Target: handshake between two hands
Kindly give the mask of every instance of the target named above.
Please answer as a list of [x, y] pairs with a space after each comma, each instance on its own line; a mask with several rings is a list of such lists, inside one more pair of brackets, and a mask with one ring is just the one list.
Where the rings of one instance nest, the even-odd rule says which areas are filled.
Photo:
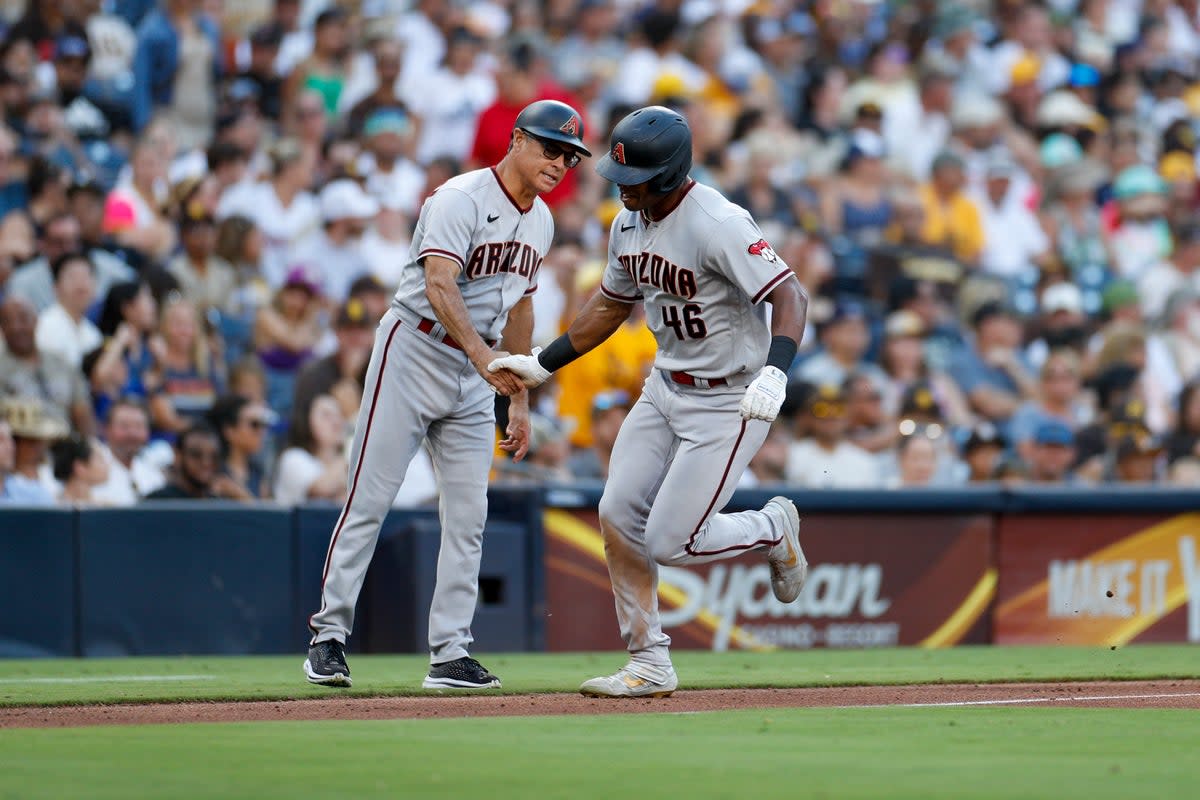
[[[787, 378], [784, 372], [773, 366], [765, 366], [747, 388], [740, 404], [739, 412], [744, 420], [758, 419], [770, 422], [776, 419], [786, 396]], [[494, 359], [487, 365], [487, 372], [493, 374], [506, 370], [519, 378], [526, 388], [534, 388], [549, 379], [551, 373], [540, 364], [538, 356], [542, 348], [534, 347], [530, 355], [512, 354]]]

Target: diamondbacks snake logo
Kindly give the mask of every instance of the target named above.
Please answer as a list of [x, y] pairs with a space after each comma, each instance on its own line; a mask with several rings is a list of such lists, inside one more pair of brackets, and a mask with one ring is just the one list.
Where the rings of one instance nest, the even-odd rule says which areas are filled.
[[618, 142], [612, 149], [611, 156], [612, 160], [621, 164], [626, 164], [626, 161], [623, 143]]
[[578, 136], [579, 122], [578, 117], [572, 116], [560, 127], [560, 131], [572, 136]]
[[748, 247], [748, 252], [753, 255], [757, 255], [772, 263], [777, 262], [778, 258], [776, 254], [765, 239], [761, 239]]

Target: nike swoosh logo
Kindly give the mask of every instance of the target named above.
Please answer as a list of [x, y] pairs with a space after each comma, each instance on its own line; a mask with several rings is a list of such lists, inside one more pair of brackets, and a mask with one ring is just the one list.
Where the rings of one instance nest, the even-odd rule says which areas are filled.
[[646, 681], [640, 678], [636, 678], [631, 676], [626, 676], [622, 679], [624, 683], [628, 688], [635, 689], [645, 685]]
[[636, 223], [635, 225], [623, 226], [619, 229], [623, 232], [629, 231], [630, 230], [636, 227]]
[[499, 214], [494, 214], [492, 215], [488, 215], [487, 220], [488, 224], [495, 221], [499, 218]]

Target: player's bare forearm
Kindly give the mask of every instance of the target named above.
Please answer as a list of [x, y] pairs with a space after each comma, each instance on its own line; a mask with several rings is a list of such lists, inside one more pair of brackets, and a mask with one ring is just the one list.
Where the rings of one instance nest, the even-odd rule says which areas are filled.
[[771, 323], [772, 336], [786, 336], [799, 344], [801, 340], [806, 322], [808, 306], [808, 296], [798, 279], [793, 276], [776, 287], [767, 297], [772, 306]]
[[526, 354], [531, 352], [534, 320], [532, 297], [527, 295], [520, 300], [510, 311], [502, 335], [501, 348], [504, 352]]
[[436, 256], [427, 256], [425, 260], [426, 294], [436, 316], [449, 335], [457, 341], [479, 373], [496, 391], [507, 396], [524, 391], [524, 386], [520, 380], [508, 374], [488, 374], [486, 366], [494, 358], [494, 353], [473, 326], [470, 315], [456, 281], [460, 268], [456, 262]]
[[627, 320], [632, 312], [633, 304], [616, 301], [597, 291], [581, 310], [567, 331], [572, 347], [580, 354], [590, 351], [607, 339]]

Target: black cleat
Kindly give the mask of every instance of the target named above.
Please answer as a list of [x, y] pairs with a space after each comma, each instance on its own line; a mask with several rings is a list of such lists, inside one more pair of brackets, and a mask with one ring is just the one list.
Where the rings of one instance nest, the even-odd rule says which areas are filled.
[[423, 688], [460, 688], [464, 689], [497, 688], [501, 686], [500, 679], [488, 672], [476, 659], [464, 657], [456, 660], [431, 666], [430, 670], [423, 683]]
[[308, 657], [304, 663], [304, 668], [307, 679], [310, 683], [329, 686], [348, 687], [352, 685], [349, 668], [346, 663], [344, 645], [337, 640], [327, 640], [314, 644], [309, 648]]

